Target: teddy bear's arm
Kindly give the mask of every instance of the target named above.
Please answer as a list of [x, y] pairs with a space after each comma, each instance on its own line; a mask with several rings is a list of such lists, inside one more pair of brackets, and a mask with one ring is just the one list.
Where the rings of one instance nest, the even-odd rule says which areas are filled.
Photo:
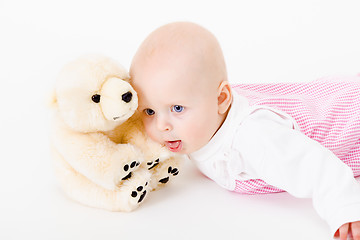
[[52, 141], [56, 149], [71, 166], [77, 171], [95, 183], [107, 189], [112, 190], [116, 188], [122, 181], [131, 177], [131, 172], [137, 168], [142, 161], [143, 157], [140, 150], [130, 144], [116, 144], [110, 140], [107, 136], [101, 133], [82, 133], [73, 131], [66, 127], [61, 121], [57, 121], [52, 129]]
[[164, 146], [151, 140], [149, 136], [146, 134], [145, 129], [140, 118], [140, 112], [135, 112], [133, 116], [126, 122], [117, 128], [113, 133], [120, 134], [117, 136], [113, 136], [116, 143], [120, 138], [122, 143], [129, 143], [135, 146], [140, 149], [144, 155], [144, 160], [150, 165], [157, 160], [160, 162], [173, 156], [174, 154], [171, 152]]

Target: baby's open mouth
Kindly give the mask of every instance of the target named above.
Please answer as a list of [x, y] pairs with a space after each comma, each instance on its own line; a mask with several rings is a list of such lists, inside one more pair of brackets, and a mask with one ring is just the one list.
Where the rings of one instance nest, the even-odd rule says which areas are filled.
[[177, 152], [181, 151], [182, 147], [182, 142], [181, 140], [178, 140], [174, 141], [166, 141], [165, 144], [168, 149], [173, 152]]

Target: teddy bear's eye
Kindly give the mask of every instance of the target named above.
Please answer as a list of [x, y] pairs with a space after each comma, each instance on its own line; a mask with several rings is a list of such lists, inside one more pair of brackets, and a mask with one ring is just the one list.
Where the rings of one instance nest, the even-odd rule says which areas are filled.
[[92, 96], [92, 101], [96, 103], [99, 103], [100, 101], [100, 95], [96, 94]]

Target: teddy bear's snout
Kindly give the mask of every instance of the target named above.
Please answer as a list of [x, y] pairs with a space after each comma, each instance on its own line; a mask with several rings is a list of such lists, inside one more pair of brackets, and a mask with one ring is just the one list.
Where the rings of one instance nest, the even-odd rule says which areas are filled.
[[129, 92], [124, 93], [122, 96], [122, 100], [127, 103], [129, 103], [132, 99], [133, 94], [129, 91]]

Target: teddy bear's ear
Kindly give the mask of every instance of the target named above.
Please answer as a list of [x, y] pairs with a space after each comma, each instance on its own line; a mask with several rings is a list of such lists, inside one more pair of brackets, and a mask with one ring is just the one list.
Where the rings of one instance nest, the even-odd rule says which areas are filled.
[[47, 94], [46, 105], [50, 108], [55, 108], [57, 104], [57, 99], [55, 90], [54, 89]]

